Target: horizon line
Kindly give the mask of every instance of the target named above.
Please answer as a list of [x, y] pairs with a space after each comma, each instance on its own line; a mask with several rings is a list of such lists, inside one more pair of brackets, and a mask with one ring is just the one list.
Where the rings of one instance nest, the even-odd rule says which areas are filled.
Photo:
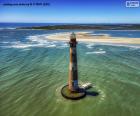
[[74, 22], [0, 22], [1, 23], [42, 23], [43, 24], [48, 23], [52, 23], [61, 24], [140, 24], [140, 23], [126, 23], [122, 22], [120, 23], [116, 22], [116, 23], [115, 22], [113, 23], [114, 22], [110, 23], [105, 22], [107, 23], [100, 22], [102, 23], [97, 22], [99, 23], [90, 23], [80, 22], [82, 23]]

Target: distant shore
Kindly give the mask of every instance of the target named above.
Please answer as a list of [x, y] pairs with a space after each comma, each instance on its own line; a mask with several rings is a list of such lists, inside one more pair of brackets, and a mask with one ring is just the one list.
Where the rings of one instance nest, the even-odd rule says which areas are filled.
[[[140, 44], [140, 38], [129, 38], [125, 37], [127, 38], [123, 37], [112, 37], [107, 34], [98, 35], [97, 33], [97, 35], [95, 34], [93, 35], [87, 32], [77, 32], [76, 35], [77, 41], [84, 42], [88, 42], [103, 43], [112, 43], [116, 44], [114, 43], [119, 44]], [[67, 32], [65, 33], [61, 33], [51, 34], [46, 37], [47, 39], [52, 40], [65, 41], [69, 41], [69, 38], [71, 33]]]
[[70, 24], [68, 25], [55, 25], [41, 26], [25, 27], [15, 28], [18, 29], [32, 29], [41, 30], [39, 29], [44, 30], [59, 30], [57, 29], [62, 30], [67, 30], [65, 29], [70, 30], [87, 30], [87, 29], [91, 30], [89, 29], [94, 30], [140, 30], [140, 24]]

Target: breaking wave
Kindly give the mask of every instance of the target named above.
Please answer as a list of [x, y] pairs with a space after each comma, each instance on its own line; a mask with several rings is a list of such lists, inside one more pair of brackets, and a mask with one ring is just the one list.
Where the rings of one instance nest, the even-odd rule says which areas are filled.
[[96, 44], [92, 43], [91, 44], [87, 44], [86, 47], [90, 49], [94, 47], [93, 46]]
[[93, 48], [94, 48], [95, 45], [102, 45], [111, 46], [122, 47], [126, 47], [132, 49], [130, 48], [135, 49], [140, 49], [140, 45], [136, 45], [128, 44], [120, 44], [106, 43], [88, 43], [90, 44], [86, 44], [86, 47], [90, 49]]
[[64, 42], [55, 41], [51, 41], [47, 39], [47, 35], [45, 34], [43, 35], [39, 35], [29, 36], [26, 38], [27, 42], [15, 41], [17, 42], [0, 42], [5, 45], [1, 47], [8, 48], [18, 48], [22, 49], [34, 47], [38, 47], [51, 48], [56, 48], [54, 47], [58, 48], [62, 48], [61, 49], [69, 46]]
[[105, 51], [93, 51], [91, 52], [86, 52], [87, 56], [89, 54], [105, 54], [107, 52]]
[[3, 27], [5, 28], [0, 28], [0, 30], [13, 30], [17, 28], [9, 27]]

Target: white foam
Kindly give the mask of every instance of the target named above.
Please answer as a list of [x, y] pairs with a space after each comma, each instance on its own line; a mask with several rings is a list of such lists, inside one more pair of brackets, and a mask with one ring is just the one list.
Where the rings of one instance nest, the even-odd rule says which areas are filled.
[[87, 44], [86, 47], [90, 49], [94, 47], [92, 46], [96, 45], [93, 43], [91, 44]]
[[13, 45], [9, 48], [27, 48], [32, 46], [30, 45], [26, 45], [28, 44], [24, 45], [26, 44], [21, 44], [17, 45]]
[[92, 52], [86, 52], [87, 55], [92, 54], [105, 54], [107, 52], [105, 51], [94, 51]]
[[0, 28], [0, 30], [7, 30], [5, 29], [13, 30], [17, 28], [9, 27], [3, 27], [5, 28]]
[[[87, 46], [86, 44], [87, 49], [88, 48], [93, 48], [91, 47], [92, 45], [93, 44], [95, 45], [93, 46], [98, 45], [105, 45], [110, 46], [123, 47], [131, 48], [138, 49], [140, 48], [140, 45], [126, 44], [119, 44], [107, 43], [92, 43], [88, 44], [86, 41]], [[83, 43], [85, 42], [80, 42]]]
[[14, 48], [25, 49], [33, 47], [37, 47], [52, 48], [61, 48], [62, 49], [68, 47], [68, 44], [64, 42], [54, 41], [49, 41], [47, 38], [46, 34], [42, 35], [27, 36], [29, 37], [25, 38], [30, 41], [24, 43], [19, 41], [13, 42], [2, 42], [5, 44], [9, 44], [11, 45], [6, 45], [2, 47], [10, 48]]
[[57, 45], [53, 44], [51, 45], [45, 46], [50, 48], [54, 47], [57, 47], [55, 46]]
[[0, 42], [0, 43], [5, 44], [11, 43], [7, 41], [3, 41], [5, 42]]
[[104, 49], [101, 48], [98, 50], [102, 51]]
[[140, 47], [140, 45], [135, 45], [123, 44], [103, 44], [106, 45], [112, 46], [123, 47], [132, 48], [139, 49]]
[[9, 46], [4, 46], [7, 48], [20, 48], [20, 49], [24, 48], [37, 47], [39, 45], [33, 44], [35, 45], [31, 44], [27, 44], [19, 43], [18, 44], [14, 44]]
[[38, 35], [34, 36], [28, 36], [27, 39], [32, 42], [40, 43], [44, 44], [49, 42], [48, 41], [46, 37], [46, 35]]
[[30, 41], [23, 43], [19, 41], [13, 42], [2, 42], [6, 44], [7, 43], [11, 44], [7, 46], [5, 46], [3, 47], [10, 48], [18, 48], [22, 49], [34, 47], [46, 47], [51, 48], [56, 47], [57, 42], [55, 41], [48, 41], [46, 37], [46, 34], [42, 35], [29, 36], [26, 38]]
[[91, 34], [89, 35], [98, 36], [112, 36], [110, 34], [100, 33], [98, 34]]

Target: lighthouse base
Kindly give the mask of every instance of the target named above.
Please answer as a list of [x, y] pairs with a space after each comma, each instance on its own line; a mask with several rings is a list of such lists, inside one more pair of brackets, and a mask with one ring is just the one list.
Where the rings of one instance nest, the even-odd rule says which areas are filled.
[[86, 95], [86, 91], [84, 89], [80, 88], [76, 91], [74, 92], [73, 92], [68, 89], [68, 85], [64, 86], [61, 90], [61, 92], [62, 96], [68, 99], [74, 100], [78, 100], [85, 97]]

